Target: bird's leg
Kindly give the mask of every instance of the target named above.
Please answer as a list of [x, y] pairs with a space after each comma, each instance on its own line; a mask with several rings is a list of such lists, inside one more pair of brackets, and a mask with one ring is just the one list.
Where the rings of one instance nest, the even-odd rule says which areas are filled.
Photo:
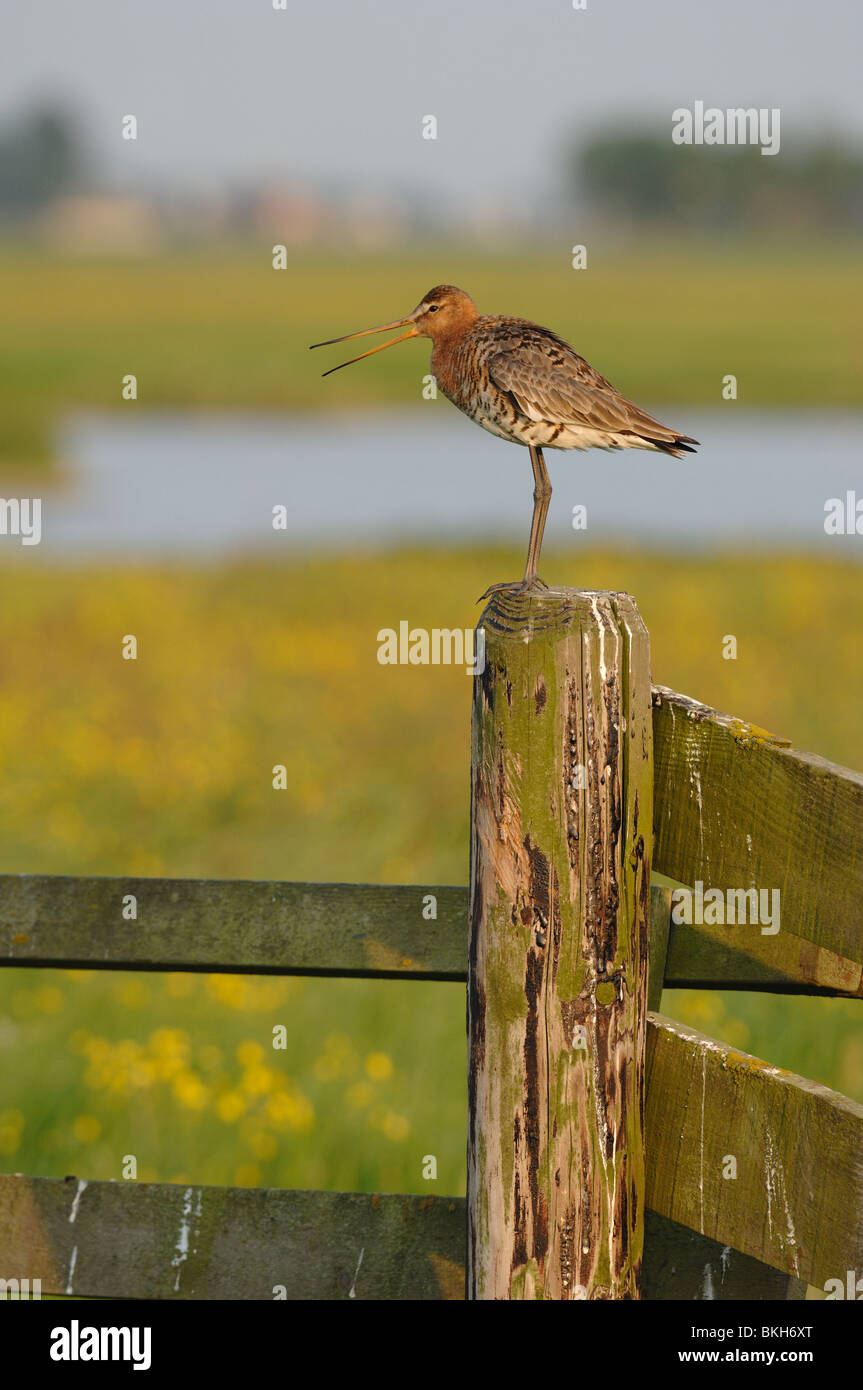
[[477, 602], [481, 602], [494, 592], [508, 590], [517, 593], [526, 593], [539, 588], [545, 590], [548, 586], [538, 577], [538, 564], [543, 536], [552, 490], [541, 450], [531, 445], [529, 449], [533, 469], [535, 485], [533, 494], [534, 506], [526, 565], [523, 580], [515, 583], [501, 583], [490, 586]]
[[549, 508], [552, 490], [541, 449], [532, 445], [529, 448], [535, 484], [533, 496], [534, 506], [526, 565], [523, 581], [525, 587], [544, 586], [538, 575], [538, 565], [545, 525]]

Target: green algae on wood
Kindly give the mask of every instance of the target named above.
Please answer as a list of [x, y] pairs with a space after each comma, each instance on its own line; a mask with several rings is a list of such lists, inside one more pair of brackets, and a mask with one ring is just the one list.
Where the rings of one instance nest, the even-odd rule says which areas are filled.
[[551, 590], [538, 595], [495, 594], [479, 621], [485, 632], [485, 669], [473, 682], [471, 905], [469, 968], [468, 1296], [474, 1298], [638, 1298], [644, 1222], [644, 1174], [641, 1130], [652, 812], [651, 724], [648, 635], [629, 595]]

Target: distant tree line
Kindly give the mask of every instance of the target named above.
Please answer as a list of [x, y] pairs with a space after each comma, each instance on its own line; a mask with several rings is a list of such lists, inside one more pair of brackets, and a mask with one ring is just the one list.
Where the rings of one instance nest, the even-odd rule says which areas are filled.
[[36, 211], [57, 196], [80, 184], [86, 163], [82, 143], [74, 123], [66, 112], [52, 108], [42, 108], [17, 118], [0, 129], [0, 212], [6, 215], [25, 214]]
[[672, 222], [705, 230], [710, 228], [750, 230], [768, 226], [805, 227], [836, 231], [863, 230], [863, 152], [834, 137], [825, 135], [802, 149], [783, 145], [780, 154], [766, 158], [757, 146], [703, 145], [675, 145], [669, 136], [655, 136], [623, 131], [596, 135], [571, 160], [571, 185], [585, 194], [605, 215], [642, 224]]

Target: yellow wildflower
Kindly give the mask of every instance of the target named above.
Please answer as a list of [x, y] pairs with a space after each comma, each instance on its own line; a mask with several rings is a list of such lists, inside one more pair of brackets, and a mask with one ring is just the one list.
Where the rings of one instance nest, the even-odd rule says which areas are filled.
[[247, 1103], [240, 1091], [232, 1090], [221, 1094], [216, 1103], [216, 1110], [219, 1117], [224, 1123], [230, 1124], [236, 1122], [246, 1111]]
[[189, 1071], [183, 1071], [174, 1080], [172, 1089], [175, 1096], [186, 1108], [197, 1111], [201, 1111], [206, 1107], [208, 1096], [208, 1090], [198, 1076]]
[[381, 1081], [389, 1079], [393, 1072], [393, 1063], [387, 1054], [380, 1052], [375, 1052], [368, 1055], [365, 1060], [365, 1069], [367, 1074], [372, 1080]]
[[75, 1137], [80, 1143], [87, 1144], [96, 1142], [102, 1133], [102, 1123], [95, 1117], [91, 1115], [79, 1115], [73, 1123], [73, 1130]]

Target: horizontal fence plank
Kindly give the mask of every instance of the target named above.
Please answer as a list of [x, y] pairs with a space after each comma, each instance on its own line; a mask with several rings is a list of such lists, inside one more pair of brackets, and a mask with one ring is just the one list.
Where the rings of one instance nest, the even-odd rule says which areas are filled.
[[[464, 981], [466, 977], [468, 889], [456, 886], [394, 886], [211, 880], [0, 875], [0, 965], [307, 975]], [[662, 983], [657, 973], [668, 944], [663, 986], [732, 988], [861, 995], [861, 964], [845, 960], [784, 931], [766, 938], [750, 927], [669, 926], [669, 888], [657, 884], [652, 887], [650, 1005], [658, 1009]], [[123, 919], [123, 900], [131, 893], [137, 901], [137, 919]], [[435, 899], [436, 918], [427, 918], [429, 894]]]
[[466, 1220], [463, 1199], [260, 1189], [29, 1178], [0, 1176], [0, 1278], [41, 1278], [43, 1294], [144, 1299], [274, 1299], [282, 1288], [287, 1299], [427, 1300], [463, 1298]]
[[647, 1301], [800, 1301], [805, 1300], [807, 1287], [805, 1283], [647, 1209], [645, 1224], [645, 1251], [641, 1297]]
[[863, 996], [863, 965], [825, 950], [783, 929], [775, 937], [762, 937], [753, 926], [672, 925], [666, 957], [665, 988], [705, 988], [744, 989], [817, 995]]
[[[224, 1188], [0, 1176], [0, 1279], [41, 1280], [41, 1293], [105, 1298], [271, 1300], [281, 1288], [288, 1299], [329, 1300], [455, 1300], [464, 1298], [466, 1214], [464, 1198]], [[804, 1297], [805, 1285], [650, 1211], [646, 1215], [643, 1295], [650, 1299], [780, 1299]]]
[[[61, 965], [65, 967], [393, 978], [466, 980], [467, 948], [467, 888], [444, 887], [313, 884], [259, 881], [0, 875], [0, 964], [23, 966]], [[130, 894], [136, 899], [136, 920], [126, 920], [122, 912]], [[422, 915], [431, 911], [427, 895], [434, 896], [435, 918]]]
[[671, 889], [654, 884], [651, 887], [651, 908], [648, 941], [648, 976], [647, 1007], [649, 1011], [657, 1012], [661, 1010], [662, 993], [667, 975], [667, 967], [670, 933]]
[[[859, 989], [863, 946], [863, 775], [790, 748], [787, 742], [663, 687], [654, 687], [655, 821], [654, 869], [678, 882], [721, 890], [779, 889], [780, 933], [762, 936], [758, 925], [737, 926], [733, 945], [753, 957], [753, 970], [762, 971], [775, 961], [780, 977], [798, 968], [794, 961], [804, 949], [781, 939], [785, 932], [825, 954], [807, 963], [809, 973], [831, 982], [850, 973], [852, 991]], [[680, 970], [679, 954], [691, 945], [691, 937], [672, 942], [671, 961]], [[743, 943], [758, 938], [751, 951]]]
[[759, 1061], [656, 1014], [648, 1017], [645, 1140], [648, 1206], [659, 1214], [821, 1289], [829, 1278], [844, 1279], [848, 1269], [863, 1271], [863, 1106], [805, 1079]]

